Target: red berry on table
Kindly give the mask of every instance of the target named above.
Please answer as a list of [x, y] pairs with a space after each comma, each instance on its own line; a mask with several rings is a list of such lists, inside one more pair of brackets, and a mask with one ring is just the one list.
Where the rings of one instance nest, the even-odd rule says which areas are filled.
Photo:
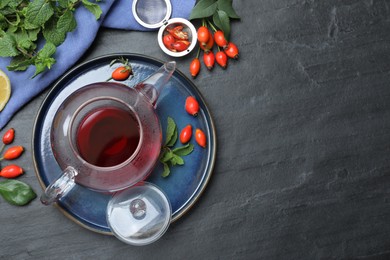
[[215, 55], [216, 62], [224, 69], [227, 67], [228, 58], [225, 52], [223, 51], [218, 51]]
[[190, 73], [193, 78], [195, 78], [199, 73], [201, 65], [199, 58], [194, 58], [190, 64]]
[[239, 55], [239, 51], [237, 46], [234, 43], [230, 42], [229, 42], [227, 46], [224, 51], [225, 51], [226, 55], [230, 58], [234, 59], [238, 59]]
[[203, 55], [203, 61], [208, 70], [212, 70], [214, 66], [215, 62], [215, 56], [213, 52], [211, 50], [209, 53], [205, 52]]

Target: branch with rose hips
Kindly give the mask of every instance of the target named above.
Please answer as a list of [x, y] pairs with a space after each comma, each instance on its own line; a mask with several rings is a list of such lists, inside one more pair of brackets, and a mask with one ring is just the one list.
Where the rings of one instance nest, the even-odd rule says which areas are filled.
[[[203, 52], [203, 62], [208, 70], [212, 70], [216, 62], [222, 69], [226, 69], [229, 58], [237, 60], [239, 56], [239, 49], [233, 42], [229, 41], [231, 29], [230, 23], [231, 19], [240, 19], [240, 18], [235, 11], [232, 4], [233, 0], [199, 0], [193, 9], [190, 16], [190, 20], [198, 19], [202, 19], [202, 24], [197, 31], [197, 40], [199, 44], [199, 48], [196, 57], [191, 61], [189, 69], [192, 76], [194, 78], [200, 73], [201, 63], [199, 58], [201, 49]], [[217, 47], [217, 51], [214, 55], [213, 48], [215, 44]]]
[[[20, 206], [26, 205], [35, 198], [36, 198], [36, 194], [31, 187], [27, 184], [23, 182], [13, 179], [23, 174], [23, 169], [19, 166], [15, 164], [11, 164], [6, 166], [0, 170], [0, 177], [6, 178], [7, 180], [0, 181], [0, 195], [8, 202], [13, 205]], [[0, 161], [6, 160], [8, 161], [16, 159], [20, 157], [24, 150], [23, 146], [15, 145], [17, 146], [12, 146], [5, 151], [2, 157], [0, 157]], [[2, 153], [5, 147], [11, 144], [14, 140], [15, 134], [15, 130], [12, 128], [5, 132], [2, 139], [2, 145], [0, 149], [0, 153]]]

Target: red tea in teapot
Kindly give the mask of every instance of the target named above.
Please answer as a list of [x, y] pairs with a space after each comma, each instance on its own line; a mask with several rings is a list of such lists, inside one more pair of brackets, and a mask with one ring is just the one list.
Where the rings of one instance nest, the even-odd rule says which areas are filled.
[[137, 148], [140, 138], [139, 124], [135, 116], [128, 111], [113, 106], [111, 107], [102, 107], [93, 111], [86, 115], [78, 127], [76, 139], [78, 151], [83, 158], [85, 160], [91, 164], [101, 167], [108, 167], [117, 165], [127, 160], [134, 153]]

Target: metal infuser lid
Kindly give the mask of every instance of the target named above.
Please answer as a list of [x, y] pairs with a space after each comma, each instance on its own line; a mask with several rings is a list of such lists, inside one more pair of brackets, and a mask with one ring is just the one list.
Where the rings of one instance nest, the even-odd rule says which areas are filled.
[[158, 187], [151, 183], [143, 182], [115, 194], [108, 204], [106, 214], [108, 224], [115, 236], [122, 241], [128, 244], [141, 246], [149, 244], [156, 241], [166, 232], [171, 220], [172, 211], [170, 203], [166, 196]]
[[170, 0], [133, 0], [132, 10], [133, 14], [137, 22], [146, 28], [158, 28], [164, 25], [170, 17], [172, 13], [172, 6]]

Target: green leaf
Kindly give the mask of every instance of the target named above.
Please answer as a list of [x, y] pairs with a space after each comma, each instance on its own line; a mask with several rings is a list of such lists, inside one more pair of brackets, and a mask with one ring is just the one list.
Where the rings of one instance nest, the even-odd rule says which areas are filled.
[[168, 116], [167, 123], [166, 139], [165, 144], [167, 146], [173, 146], [176, 141], [177, 137], [177, 128], [176, 124], [172, 118]]
[[163, 163], [163, 170], [162, 177], [164, 177], [164, 178], [169, 176], [170, 172], [170, 169], [167, 163]]
[[[14, 26], [18, 26], [21, 20], [19, 15], [20, 14], [16, 13], [14, 18], [11, 20], [9, 19], [7, 20], [10, 25]], [[16, 16], [16, 20], [15, 18]]]
[[20, 53], [17, 49], [16, 41], [15, 41], [14, 37], [9, 34], [5, 34], [4, 32], [4, 34], [0, 36], [0, 57], [13, 57], [19, 55]]
[[40, 58], [46, 58], [50, 57], [56, 52], [56, 48], [54, 44], [50, 42], [46, 42], [42, 49], [38, 52], [37, 56]]
[[58, 46], [64, 42], [65, 40], [66, 34], [64, 30], [59, 30], [58, 27], [57, 23], [59, 22], [57, 20], [54, 16], [53, 18], [49, 20], [46, 24], [44, 29], [42, 31], [44, 37], [47, 41], [52, 43], [56, 46]]
[[69, 3], [69, 1], [67, 0], [57, 0], [58, 5], [63, 8], [67, 8]]
[[173, 166], [178, 165], [182, 165], [184, 164], [184, 160], [179, 156], [173, 153], [172, 156], [171, 160], [170, 161]]
[[31, 77], [33, 78], [37, 76], [39, 74], [46, 70], [47, 66], [46, 66], [45, 62], [36, 62], [35, 64], [36, 70], [33, 76]]
[[38, 29], [35, 29], [27, 30], [28, 35], [30, 40], [34, 42], [37, 41], [39, 32], [40, 32], [40, 31], [39, 27]]
[[213, 21], [216, 26], [223, 31], [226, 39], [229, 40], [230, 36], [231, 27], [230, 26], [230, 20], [226, 13], [224, 11], [218, 10], [213, 16]]
[[13, 180], [9, 179], [10, 180], [5, 180], [0, 182], [0, 194], [5, 200], [11, 204], [19, 206], [22, 206], [27, 204], [35, 198], [36, 198], [36, 194], [28, 184], [22, 182], [17, 180]]
[[191, 12], [189, 20], [203, 18], [209, 17], [213, 15], [217, 9], [217, 5], [218, 5], [216, 0], [200, 0], [194, 7]]
[[58, 20], [54, 17], [53, 17], [45, 24], [45, 28], [43, 30], [43, 34], [46, 40], [53, 43], [55, 46], [59, 46], [61, 44], [65, 41], [66, 35], [67, 33], [72, 31], [76, 28], [77, 24], [72, 11], [68, 10], [65, 13], [59, 17]]
[[178, 138], [178, 132], [177, 127], [176, 127], [172, 136], [170, 140], [166, 145], [167, 147], [171, 147], [174, 146]]
[[0, 0], [0, 9], [2, 9], [8, 5], [10, 4], [10, 2], [14, 1], [12, 0]]
[[61, 30], [66, 33], [69, 32], [73, 31], [76, 28], [77, 24], [72, 11], [68, 10], [58, 19], [57, 25], [57, 29], [60, 30]]
[[26, 18], [26, 22], [28, 23], [30, 29], [41, 27], [45, 24], [45, 22], [49, 20], [54, 13], [53, 7], [52, 7], [51, 3], [45, 0], [35, 0], [31, 2], [30, 3], [27, 8]]
[[218, 9], [225, 12], [230, 18], [235, 19], [240, 19], [240, 18], [235, 11], [232, 5], [233, 0], [219, 0], [217, 1], [218, 5]]
[[185, 156], [189, 154], [193, 151], [194, 147], [194, 145], [188, 143], [187, 145], [173, 149], [172, 152], [175, 154], [179, 156]]
[[160, 157], [160, 162], [165, 163], [171, 160], [173, 156], [173, 152], [169, 149], [165, 149], [161, 156]]
[[56, 52], [56, 48], [54, 44], [50, 42], [46, 42], [46, 43], [42, 49], [38, 52], [35, 60], [35, 64], [36, 70], [34, 76], [33, 74], [33, 78], [39, 74], [46, 70], [46, 68], [50, 69], [52, 65], [56, 62], [54, 58], [50, 57]]
[[[20, 49], [26, 50], [35, 49], [35, 45], [30, 39], [28, 32], [25, 30], [19, 30], [12, 34], [15, 40], [17, 44], [17, 47]], [[11, 36], [11, 33], [9, 33], [10, 34]]]
[[10, 64], [10, 65], [6, 66], [9, 71], [23, 71], [27, 69], [30, 65], [34, 64], [34, 59], [26, 59], [23, 55], [19, 55], [19, 56], [13, 58]]
[[100, 17], [102, 13], [102, 11], [99, 5], [95, 3], [90, 2], [86, 0], [82, 0], [82, 2], [85, 8], [87, 8], [95, 17], [97, 21]]

